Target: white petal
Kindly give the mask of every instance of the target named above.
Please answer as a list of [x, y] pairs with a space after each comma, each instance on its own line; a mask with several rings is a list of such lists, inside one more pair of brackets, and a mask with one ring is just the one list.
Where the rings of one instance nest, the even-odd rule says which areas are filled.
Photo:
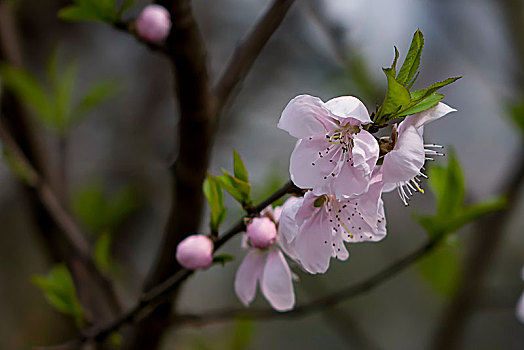
[[265, 254], [253, 249], [248, 252], [238, 269], [235, 278], [235, 291], [238, 297], [245, 306], [249, 305], [254, 298], [256, 290], [257, 282], [262, 276], [266, 254]]
[[331, 230], [328, 224], [327, 217], [324, 210], [320, 210], [301, 225], [300, 229], [295, 241], [295, 246], [296, 252], [301, 264], [305, 270], [312, 274], [321, 273], [325, 273], [329, 267], [332, 250], [332, 239]]
[[408, 181], [413, 178], [418, 174], [424, 163], [425, 159], [425, 152], [422, 137], [414, 126], [409, 126], [400, 131], [399, 129], [399, 136], [394, 149], [385, 155], [382, 167], [383, 183], [392, 183]]
[[292, 280], [292, 274], [286, 261], [280, 250], [271, 248], [265, 265], [261, 282], [261, 286], [262, 292], [273, 308], [279, 311], [287, 311], [292, 309], [295, 303], [295, 298]]
[[[353, 118], [361, 122], [356, 124], [367, 124], [371, 122], [368, 111], [364, 104], [357, 98], [352, 96], [339, 96], [341, 97], [334, 98], [330, 100], [325, 103], [325, 107], [333, 114], [342, 122], [347, 121], [347, 118]], [[355, 125], [355, 123], [351, 124]]]
[[409, 124], [413, 126], [418, 129], [424, 125], [442, 117], [449, 113], [457, 111], [444, 103], [439, 102], [436, 106], [430, 109], [413, 115], [407, 116], [403, 122], [399, 125], [399, 132], [402, 124]]
[[330, 113], [325, 107], [323, 101], [317, 97], [306, 95], [299, 95], [290, 101], [283, 111], [277, 127], [288, 132], [295, 137], [301, 139], [316, 135], [323, 134], [331, 130], [335, 130], [337, 127]]

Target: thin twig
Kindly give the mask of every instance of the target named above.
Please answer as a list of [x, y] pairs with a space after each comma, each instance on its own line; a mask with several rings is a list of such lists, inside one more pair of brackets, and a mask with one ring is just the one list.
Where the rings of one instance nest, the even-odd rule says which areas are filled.
[[281, 24], [291, 6], [292, 6], [295, 0], [275, 0], [254, 26], [246, 37], [236, 49], [226, 68], [214, 87], [213, 91], [217, 99], [217, 110], [220, 111], [227, 103], [230, 99], [235, 87], [243, 81], [253, 64], [268, 41]]
[[[124, 325], [144, 318], [153, 310], [155, 306], [162, 303], [178, 288], [181, 283], [195, 272], [185, 269], [180, 269], [161, 283], [149, 289], [149, 291], [141, 296], [138, 302], [129, 310], [111, 322], [101, 325], [96, 325], [84, 331], [82, 336], [78, 338], [56, 346], [68, 346], [68, 344], [75, 344], [79, 346], [89, 340], [101, 341]], [[287, 194], [297, 191], [296, 187], [290, 180], [286, 184], [255, 206], [256, 213], [258, 213]], [[225, 232], [215, 244], [215, 251], [225, 243], [245, 229], [244, 220], [244, 216], [232, 228]]]
[[295, 318], [302, 317], [320, 311], [326, 307], [332, 307], [342, 302], [361, 295], [372, 290], [393, 277], [431, 252], [439, 243], [443, 236], [439, 236], [431, 240], [416, 250], [396, 262], [364, 280], [358, 283], [322, 297], [317, 298], [301, 305], [287, 312], [280, 312], [270, 309], [253, 309], [249, 310], [241, 309], [231, 309], [215, 311], [203, 314], [179, 314], [173, 322], [178, 325], [202, 325], [236, 319], [240, 317], [261, 320], [267, 320], [284, 317]]

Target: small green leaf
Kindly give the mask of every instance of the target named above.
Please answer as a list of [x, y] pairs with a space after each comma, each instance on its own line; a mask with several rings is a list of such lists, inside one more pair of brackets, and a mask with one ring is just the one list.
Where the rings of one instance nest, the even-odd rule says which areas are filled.
[[217, 263], [222, 265], [223, 266], [228, 262], [229, 262], [234, 260], [234, 257], [228, 254], [221, 254], [213, 257], [213, 263]]
[[38, 275], [34, 275], [32, 279], [33, 283], [43, 291], [48, 302], [59, 311], [73, 317], [79, 324], [84, 320], [83, 312], [77, 297], [71, 276], [67, 268], [63, 265], [56, 265], [47, 276]]
[[103, 232], [97, 239], [95, 243], [94, 250], [94, 259], [98, 267], [102, 270], [107, 272], [111, 270], [112, 266], [112, 251], [111, 253], [113, 237], [110, 232]]
[[235, 149], [234, 154], [234, 174], [236, 178], [247, 183], [249, 183], [249, 179], [247, 170], [243, 161], [241, 157], [237, 151]]
[[422, 33], [419, 28], [414, 34], [410, 47], [402, 66], [396, 78], [399, 83], [405, 86], [409, 84], [410, 82], [414, 83], [415, 79], [413, 79], [419, 67], [420, 63], [421, 56], [424, 45], [424, 38]]
[[52, 126], [62, 132], [66, 132], [70, 121], [71, 109], [71, 101], [74, 83], [76, 78], [76, 67], [74, 64], [70, 64], [64, 73], [59, 79], [55, 91], [55, 116], [56, 124]]
[[397, 117], [400, 117], [410, 115], [428, 110], [437, 105], [446, 95], [439, 93], [434, 93], [430, 95], [417, 102], [410, 107], [400, 112]]
[[225, 170], [223, 170], [224, 175], [216, 177], [215, 178], [222, 187], [225, 190], [229, 193], [244, 207], [251, 205], [251, 199], [250, 195], [251, 191], [251, 187], [250, 184], [243, 181], [234, 177]]
[[410, 106], [411, 101], [411, 96], [409, 90], [395, 79], [394, 72], [391, 68], [383, 68], [383, 70], [386, 75], [388, 85], [385, 98], [375, 117], [375, 122], [379, 122], [383, 119], [392, 119], [398, 112]]
[[49, 97], [45, 92], [41, 84], [31, 75], [23, 70], [4, 64], [0, 64], [0, 76], [5, 87], [13, 93], [26, 104], [42, 119], [52, 119], [54, 116], [54, 109], [50, 101]]
[[86, 8], [76, 6], [72, 5], [59, 10], [58, 14], [58, 18], [64, 21], [70, 22], [87, 21], [100, 21], [105, 22], [99, 15]]
[[439, 167], [432, 167], [429, 173], [430, 181], [430, 185], [437, 197], [437, 214], [441, 217], [448, 217], [454, 215], [462, 206], [464, 198], [465, 187], [462, 171], [454, 152], [450, 151], [449, 156], [448, 164], [447, 168]]
[[519, 102], [521, 103], [511, 105], [510, 108], [510, 116], [515, 125], [519, 128], [521, 135], [524, 136], [524, 102]]
[[440, 89], [448, 85], [453, 83], [462, 78], [463, 77], [452, 77], [445, 79], [445, 80], [434, 83], [428, 87], [427, 88], [418, 90], [411, 92], [411, 97], [414, 102], [418, 102], [422, 100], [431, 95]]
[[427, 282], [433, 287], [436, 292], [445, 296], [449, 296], [452, 295], [456, 287], [460, 277], [460, 263], [457, 250], [457, 247], [453, 247], [446, 244], [441, 244], [440, 246], [418, 263], [419, 270]]
[[209, 204], [211, 211], [210, 227], [212, 232], [217, 232], [221, 224], [226, 217], [227, 211], [223, 204], [223, 194], [219, 184], [212, 176], [208, 173], [203, 185], [203, 191]]
[[118, 20], [120, 13], [116, 10], [115, 0], [73, 0], [73, 5], [64, 8], [59, 11], [58, 16], [60, 19], [73, 22], [78, 21], [98, 21], [112, 23]]
[[95, 107], [102, 103], [109, 98], [113, 96], [117, 93], [118, 89], [118, 84], [114, 81], [102, 81], [93, 85], [89, 89], [72, 111], [72, 117], [73, 121], [78, 122], [88, 113]]

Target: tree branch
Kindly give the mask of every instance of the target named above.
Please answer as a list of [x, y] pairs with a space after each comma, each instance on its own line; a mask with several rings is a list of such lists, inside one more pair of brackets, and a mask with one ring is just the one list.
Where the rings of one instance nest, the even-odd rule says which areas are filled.
[[292, 310], [285, 312], [280, 312], [270, 309], [253, 309], [249, 310], [241, 309], [232, 309], [216, 311], [198, 315], [192, 314], [179, 314], [173, 322], [178, 325], [202, 325], [224, 321], [237, 319], [239, 317], [260, 320], [267, 320], [284, 317], [293, 318], [302, 317], [320, 311], [326, 307], [332, 307], [344, 301], [361, 295], [372, 290], [412, 265], [420, 259], [430, 253], [438, 244], [443, 236], [431, 240], [416, 250], [391, 265], [362, 281], [358, 283], [322, 297], [317, 298], [298, 306]]
[[272, 4], [269, 8], [251, 30], [242, 43], [238, 46], [224, 71], [212, 90], [217, 98], [217, 110], [220, 111], [228, 102], [236, 86], [240, 84], [244, 79], [258, 56], [270, 38], [280, 25], [285, 17], [288, 11], [293, 4], [295, 0], [274, 0]]
[[[100, 325], [96, 325], [84, 331], [80, 338], [72, 340], [60, 345], [49, 347], [43, 347], [40, 349], [63, 349], [76, 348], [88, 341], [102, 341], [110, 334], [126, 324], [138, 321], [145, 318], [153, 311], [157, 305], [161, 304], [174, 293], [182, 282], [192, 275], [194, 271], [181, 268], [162, 282], [157, 285], [150, 288], [148, 292], [144, 293], [133, 307], [125, 313], [108, 323]], [[287, 194], [299, 191], [295, 185], [290, 181], [288, 182], [260, 203], [254, 207], [258, 215], [262, 210]], [[215, 244], [215, 251], [237, 234], [245, 230], [245, 217], [242, 217], [234, 226], [223, 234]]]

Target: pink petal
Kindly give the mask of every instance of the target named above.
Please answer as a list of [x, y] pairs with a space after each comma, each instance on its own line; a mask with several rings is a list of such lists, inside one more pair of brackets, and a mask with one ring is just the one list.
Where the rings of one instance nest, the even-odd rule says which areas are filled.
[[299, 95], [290, 101], [283, 111], [279, 122], [278, 127], [288, 132], [293, 136], [297, 138], [302, 139], [315, 135], [324, 134], [330, 130], [335, 130], [337, 127], [329, 111], [325, 108], [322, 100], [317, 97], [306, 95]]
[[413, 115], [407, 116], [404, 120], [399, 127], [403, 125], [402, 124], [411, 125], [418, 129], [424, 125], [442, 117], [449, 113], [457, 111], [444, 103], [439, 102], [436, 106], [430, 109]]
[[284, 204], [282, 207], [278, 229], [278, 235], [283, 238], [286, 242], [291, 242], [296, 236], [298, 232], [298, 226], [295, 219], [297, 212], [301, 206], [303, 202], [303, 198], [294, 197], [290, 197]]
[[326, 182], [325, 176], [329, 182], [329, 177], [337, 163], [328, 161], [331, 159], [325, 152], [331, 144], [326, 139], [324, 135], [316, 137], [313, 137], [312, 140], [306, 139], [298, 141], [295, 148], [292, 153], [290, 161], [290, 173], [292, 181], [300, 188], [315, 188], [320, 186]]
[[414, 126], [408, 126], [399, 131], [399, 137], [394, 149], [385, 155], [382, 169], [383, 179], [384, 183], [394, 183], [407, 181], [413, 178], [418, 174], [424, 163], [425, 159], [425, 154], [422, 137]]
[[264, 296], [268, 300], [272, 307], [278, 311], [287, 311], [292, 309], [295, 303], [295, 298], [292, 280], [292, 275], [288, 265], [279, 249], [270, 249], [269, 255], [266, 262], [263, 273], [261, 283], [261, 289]]
[[516, 316], [519, 322], [524, 324], [524, 292], [519, 299], [516, 310]]
[[296, 252], [301, 264], [305, 270], [312, 274], [321, 273], [325, 273], [328, 269], [332, 251], [331, 232], [325, 210], [319, 210], [309, 219], [304, 222], [301, 226], [295, 241], [295, 246]]
[[238, 297], [244, 305], [248, 306], [254, 298], [256, 290], [257, 282], [262, 276], [266, 255], [266, 254], [254, 249], [248, 252], [238, 269], [235, 278], [235, 291]]
[[[349, 163], [346, 163], [332, 182], [331, 188], [325, 192], [334, 194], [338, 198], [342, 198], [346, 196], [356, 196], [366, 192], [369, 186], [370, 175], [366, 163], [362, 166], [358, 167], [350, 166]], [[319, 194], [322, 192], [317, 192], [315, 193]]]
[[342, 234], [338, 233], [334, 235], [332, 246], [333, 244], [333, 249], [332, 257], [337, 259], [343, 261], [347, 260], [349, 257], [349, 253], [345, 246], [343, 241]]
[[372, 123], [371, 122], [368, 111], [364, 104], [357, 98], [352, 96], [339, 96], [341, 97], [334, 98], [330, 100], [325, 103], [325, 107], [340, 121], [345, 125], [349, 118], [353, 118], [357, 120], [350, 123], [353, 125], [364, 124]]

